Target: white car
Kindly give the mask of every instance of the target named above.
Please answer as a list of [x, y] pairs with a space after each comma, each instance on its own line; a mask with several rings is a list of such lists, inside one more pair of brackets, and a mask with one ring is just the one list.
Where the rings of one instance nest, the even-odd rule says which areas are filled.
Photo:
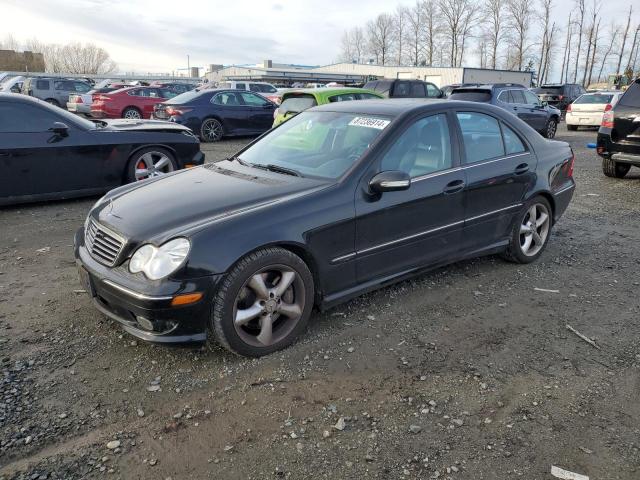
[[264, 82], [246, 81], [226, 81], [218, 83], [217, 88], [248, 90], [258, 94], [274, 102], [278, 96], [278, 91], [272, 84]]
[[565, 120], [567, 125], [568, 130], [577, 130], [579, 126], [592, 127], [600, 127], [604, 113], [612, 109], [624, 92], [612, 91], [601, 91], [603, 92], [586, 93], [577, 98], [574, 102], [567, 107]]

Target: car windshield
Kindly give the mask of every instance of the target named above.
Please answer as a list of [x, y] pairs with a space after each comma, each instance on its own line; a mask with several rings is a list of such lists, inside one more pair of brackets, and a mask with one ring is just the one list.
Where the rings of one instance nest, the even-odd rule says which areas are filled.
[[345, 173], [362, 155], [392, 121], [386, 117], [358, 114], [333, 112], [304, 112], [287, 121], [237, 156], [240, 162], [261, 168], [287, 170], [302, 176], [336, 179]]
[[43, 101], [40, 101], [46, 108], [51, 109], [54, 113], [62, 118], [62, 122], [74, 124], [86, 129], [95, 129], [99, 127], [95, 122], [88, 120], [61, 108], [49, 105]]
[[577, 99], [574, 103], [577, 104], [609, 104], [613, 98], [613, 94], [594, 94], [590, 95], [583, 95]]

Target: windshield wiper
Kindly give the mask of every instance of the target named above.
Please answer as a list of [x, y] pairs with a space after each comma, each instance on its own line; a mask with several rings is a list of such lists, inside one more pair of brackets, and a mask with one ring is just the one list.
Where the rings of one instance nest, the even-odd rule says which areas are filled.
[[302, 176], [301, 173], [295, 170], [280, 166], [272, 164], [263, 165], [259, 164], [249, 164], [253, 167], [278, 173], [280, 173], [300, 177]]
[[239, 158], [239, 156], [233, 156], [228, 158], [225, 160], [232, 161], [236, 161], [242, 165], [245, 166], [249, 166], [249, 164]]

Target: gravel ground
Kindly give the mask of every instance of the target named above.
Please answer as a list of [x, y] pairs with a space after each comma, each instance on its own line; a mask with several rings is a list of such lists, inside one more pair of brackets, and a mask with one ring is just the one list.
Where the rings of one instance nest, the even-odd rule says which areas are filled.
[[[0, 210], [0, 479], [78, 479], [82, 478], [207, 479], [325, 478], [330, 479], [549, 479], [552, 465], [600, 479], [640, 479], [638, 371], [640, 365], [638, 279], [640, 255], [633, 245], [640, 243], [640, 174], [634, 169], [624, 181], [603, 177], [596, 154], [584, 146], [595, 138], [594, 131], [567, 132], [562, 125], [558, 139], [570, 141], [577, 155], [575, 174], [578, 187], [572, 205], [554, 231], [547, 251], [535, 265], [519, 266], [491, 257], [463, 262], [359, 298], [323, 314], [314, 313], [309, 331], [292, 348], [259, 360], [239, 359], [214, 346], [166, 347], [136, 341], [96, 311], [78, 285], [71, 247], [72, 237], [95, 199], [14, 207]], [[210, 162], [228, 156], [248, 140], [244, 139], [203, 146]], [[567, 329], [566, 324], [594, 340], [597, 349]]]

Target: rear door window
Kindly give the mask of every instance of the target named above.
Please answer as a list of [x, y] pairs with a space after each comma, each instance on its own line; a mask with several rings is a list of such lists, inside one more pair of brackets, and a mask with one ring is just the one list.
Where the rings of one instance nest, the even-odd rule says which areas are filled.
[[522, 153], [526, 151], [525, 145], [518, 135], [509, 127], [503, 123], [501, 124], [506, 154], [509, 155], [513, 155], [518, 153]]
[[505, 151], [500, 126], [498, 122], [495, 118], [488, 115], [476, 112], [458, 112], [457, 116], [463, 136], [463, 141], [465, 149], [465, 163], [469, 164], [501, 157], [505, 155]]
[[241, 93], [239, 94], [243, 101], [245, 105], [252, 106], [259, 106], [259, 107], [267, 105], [269, 102], [261, 96], [251, 93]]
[[38, 80], [34, 83], [36, 83], [36, 87], [34, 87], [38, 90], [48, 90], [50, 89], [50, 85], [49, 80]]
[[412, 83], [411, 88], [411, 96], [414, 97], [419, 98], [426, 97], [427, 95], [426, 91], [425, 86], [424, 84], [415, 82], [416, 83]]
[[622, 96], [618, 102], [618, 104], [631, 107], [640, 107], [640, 83], [637, 81], [632, 84]]
[[218, 94], [212, 99], [212, 103], [217, 105], [228, 106], [237, 106], [242, 105], [236, 94], [232, 92], [224, 92]]
[[408, 97], [410, 94], [411, 90], [411, 86], [409, 82], [403, 81], [401, 81], [396, 83], [393, 92], [393, 96], [396, 97]]
[[511, 90], [510, 92], [512, 100], [512, 103], [519, 104], [527, 104], [527, 102], [523, 91], [521, 90]]

